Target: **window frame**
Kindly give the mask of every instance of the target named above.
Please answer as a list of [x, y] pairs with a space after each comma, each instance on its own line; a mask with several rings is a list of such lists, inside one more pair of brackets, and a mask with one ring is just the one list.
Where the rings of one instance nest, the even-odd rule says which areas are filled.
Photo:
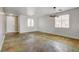
[[[69, 18], [70, 18], [70, 15], [69, 14], [60, 15], [61, 16], [55, 17], [55, 28], [69, 28], [71, 26], [69, 25]], [[57, 21], [58, 19], [57, 18], [60, 17], [61, 19], [59, 19], [60, 23], [59, 25], [57, 24], [58, 21]], [[65, 20], [64, 18], [65, 15], [68, 19]], [[61, 24], [65, 23], [64, 25]], [[65, 22], [65, 21], [67, 21]], [[63, 20], [64, 20], [64, 21]], [[67, 22], [67, 23], [66, 22]], [[68, 23], [68, 24], [67, 24]], [[59, 26], [60, 25], [60, 26]]]
[[27, 23], [28, 28], [29, 27], [33, 27], [34, 25], [34, 19], [30, 18], [28, 18]]

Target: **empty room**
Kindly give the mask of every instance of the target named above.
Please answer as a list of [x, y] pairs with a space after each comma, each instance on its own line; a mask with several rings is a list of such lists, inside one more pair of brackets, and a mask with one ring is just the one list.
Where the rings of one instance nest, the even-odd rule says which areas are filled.
[[0, 7], [0, 51], [3, 52], [79, 52], [79, 7]]

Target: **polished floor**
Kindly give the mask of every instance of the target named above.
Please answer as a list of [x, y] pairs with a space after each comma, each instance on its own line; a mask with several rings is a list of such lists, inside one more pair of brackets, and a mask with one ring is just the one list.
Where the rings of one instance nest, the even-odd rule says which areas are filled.
[[41, 32], [30, 32], [30, 33], [16, 34], [10, 34], [12, 33], [6, 34], [6, 36], [3, 44], [2, 51], [3, 52], [79, 52], [79, 40], [78, 39], [74, 39], [61, 36], [50, 34], [45, 33]]

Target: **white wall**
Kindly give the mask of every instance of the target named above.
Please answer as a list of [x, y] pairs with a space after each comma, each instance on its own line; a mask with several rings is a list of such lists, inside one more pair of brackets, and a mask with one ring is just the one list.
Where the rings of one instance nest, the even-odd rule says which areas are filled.
[[6, 16], [6, 33], [12, 32], [16, 32], [15, 27], [16, 27], [15, 24], [15, 20], [16, 20], [15, 16]]
[[43, 17], [39, 18], [39, 31], [45, 32], [53, 34], [61, 35], [74, 38], [78, 38], [79, 40], [79, 8], [75, 8], [77, 9], [74, 9], [62, 12], [63, 13], [59, 13], [56, 15], [69, 14], [70, 16], [70, 20], [69, 18], [70, 24], [70, 28], [67, 29], [59, 28], [60, 29], [56, 28], [55, 29], [54, 18], [52, 20], [47, 17]]
[[20, 24], [19, 29], [19, 31], [20, 33], [27, 32], [37, 31], [38, 27], [38, 22], [37, 18], [33, 17], [30, 18], [33, 18], [34, 20], [34, 27], [28, 27], [27, 19], [31, 17], [26, 16], [22, 15], [20, 15], [18, 19], [19, 21], [19, 26]]
[[3, 10], [4, 9], [0, 8], [0, 50], [1, 50], [4, 39], [5, 35], [5, 16], [3, 12]]

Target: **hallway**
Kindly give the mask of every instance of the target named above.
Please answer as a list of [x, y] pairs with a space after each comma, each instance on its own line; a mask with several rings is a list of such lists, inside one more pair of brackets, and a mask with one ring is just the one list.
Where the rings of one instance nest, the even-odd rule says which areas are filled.
[[40, 32], [27, 32], [29, 33], [15, 34], [11, 34], [13, 33], [6, 34], [6, 35], [3, 46], [2, 51], [5, 52], [75, 52], [79, 51], [79, 40], [75, 39], [73, 39], [61, 36], [51, 34]]

